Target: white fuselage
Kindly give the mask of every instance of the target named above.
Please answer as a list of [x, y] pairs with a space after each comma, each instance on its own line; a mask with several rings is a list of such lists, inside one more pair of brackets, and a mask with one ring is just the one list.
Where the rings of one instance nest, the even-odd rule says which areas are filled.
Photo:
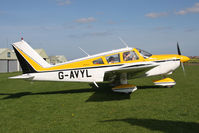
[[151, 67], [152, 68], [147, 71], [146, 71], [144, 76], [151, 76], [162, 75], [166, 75], [171, 73], [180, 66], [180, 60], [177, 60], [173, 59], [175, 60], [159, 61], [141, 62], [133, 63], [129, 63], [117, 65], [101, 66], [97, 67], [77, 68], [73, 69], [69, 69], [53, 71], [48, 71], [43, 72], [33, 73], [23, 74], [30, 76], [32, 80], [53, 81], [62, 81], [81, 82], [103, 82], [105, 73], [109, 72], [110, 71], [119, 71], [131, 69], [136, 69], [140, 68]]

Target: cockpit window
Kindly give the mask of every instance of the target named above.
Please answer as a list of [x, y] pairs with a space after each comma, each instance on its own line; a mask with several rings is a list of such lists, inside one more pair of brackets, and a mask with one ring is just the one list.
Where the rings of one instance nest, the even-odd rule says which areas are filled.
[[153, 55], [150, 53], [145, 51], [138, 48], [136, 48], [139, 52], [145, 59], [151, 57]]
[[109, 64], [116, 63], [120, 62], [120, 58], [119, 54], [114, 54], [116, 55], [107, 56], [106, 59]]
[[138, 60], [139, 59], [137, 55], [134, 51], [127, 51], [129, 52], [124, 52], [123, 55], [123, 60], [126, 61]]
[[103, 60], [101, 59], [103, 58], [99, 58], [99, 59], [93, 61], [93, 64], [104, 64]]

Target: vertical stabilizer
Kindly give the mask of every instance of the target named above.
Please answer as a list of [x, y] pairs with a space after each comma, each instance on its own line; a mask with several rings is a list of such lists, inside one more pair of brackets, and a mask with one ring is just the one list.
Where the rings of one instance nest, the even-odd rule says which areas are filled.
[[30, 73], [37, 72], [38, 70], [38, 68], [46, 68], [52, 66], [44, 60], [35, 50], [30, 47], [28, 43], [23, 40], [20, 41], [15, 43], [13, 43], [13, 48], [19, 61], [20, 65], [22, 69], [23, 73]]

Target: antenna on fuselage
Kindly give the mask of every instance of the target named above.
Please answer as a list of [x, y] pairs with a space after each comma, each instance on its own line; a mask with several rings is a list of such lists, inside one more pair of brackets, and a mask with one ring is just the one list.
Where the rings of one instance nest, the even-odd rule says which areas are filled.
[[120, 37], [118, 37], [121, 42], [128, 48], [128, 44]]
[[77, 47], [82, 51], [88, 56], [91, 56], [89, 54], [80, 47]]

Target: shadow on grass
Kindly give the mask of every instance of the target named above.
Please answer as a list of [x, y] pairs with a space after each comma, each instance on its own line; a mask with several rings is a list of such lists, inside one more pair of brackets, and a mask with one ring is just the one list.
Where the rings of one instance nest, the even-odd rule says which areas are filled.
[[[98, 83], [99, 87], [100, 88], [96, 88], [94, 84], [88, 84], [92, 87], [90, 88], [77, 89], [69, 90], [56, 91], [42, 92], [38, 92], [34, 93], [32, 92], [28, 92], [10, 93], [0, 93], [0, 95], [7, 95], [6, 97], [2, 98], [3, 100], [8, 99], [13, 99], [20, 98], [25, 96], [38, 95], [45, 95], [62, 94], [67, 94], [80, 93], [95, 92], [85, 101], [88, 102], [97, 102], [108, 101], [121, 100], [130, 99], [131, 97], [131, 95], [130, 94], [118, 93], [112, 91], [111, 88], [112, 88], [109, 83]], [[154, 86], [138, 86], [138, 89], [157, 89], [162, 87]]]
[[152, 85], [150, 86], [137, 86], [138, 89], [162, 89], [167, 87], [158, 86]]
[[58, 91], [44, 92], [33, 93], [31, 92], [26, 92], [12, 93], [0, 93], [0, 95], [7, 95], [9, 96], [5, 97], [1, 99], [13, 99], [20, 98], [24, 96], [37, 95], [44, 95], [59, 94], [66, 94], [77, 93], [92, 92], [94, 91], [91, 89], [77, 89], [75, 90], [70, 90]]
[[124, 119], [117, 119], [101, 121], [102, 122], [116, 122], [121, 121], [126, 122], [132, 125], [133, 126], [140, 126], [149, 129], [153, 131], [160, 131], [166, 133], [198, 133], [199, 131], [199, 123], [191, 122], [176, 121], [166, 120], [147, 119], [146, 119], [128, 118]]
[[122, 100], [128, 99], [132, 98], [130, 96], [130, 94], [121, 93], [113, 92], [111, 88], [112, 88], [109, 83], [99, 83], [97, 84], [101, 87], [97, 88], [93, 85], [95, 84], [89, 84], [95, 91], [95, 93], [88, 98], [89, 99], [85, 101], [87, 102], [96, 102], [107, 101]]
[[2, 100], [11, 99], [15, 99], [20, 98], [25, 96], [40, 95], [46, 95], [63, 94], [67, 94], [80, 93], [95, 92], [85, 101], [88, 102], [97, 102], [108, 101], [119, 100], [130, 99], [130, 95], [128, 94], [114, 93], [110, 88], [109, 84], [105, 83], [100, 83], [99, 86], [101, 87], [97, 88], [95, 87], [91, 84], [89, 85], [93, 88], [90, 88], [77, 89], [69, 90], [58, 91], [42, 92], [38, 92], [34, 93], [32, 92], [28, 92], [10, 93], [0, 93], [0, 95], [7, 95], [6, 97], [2, 98]]

